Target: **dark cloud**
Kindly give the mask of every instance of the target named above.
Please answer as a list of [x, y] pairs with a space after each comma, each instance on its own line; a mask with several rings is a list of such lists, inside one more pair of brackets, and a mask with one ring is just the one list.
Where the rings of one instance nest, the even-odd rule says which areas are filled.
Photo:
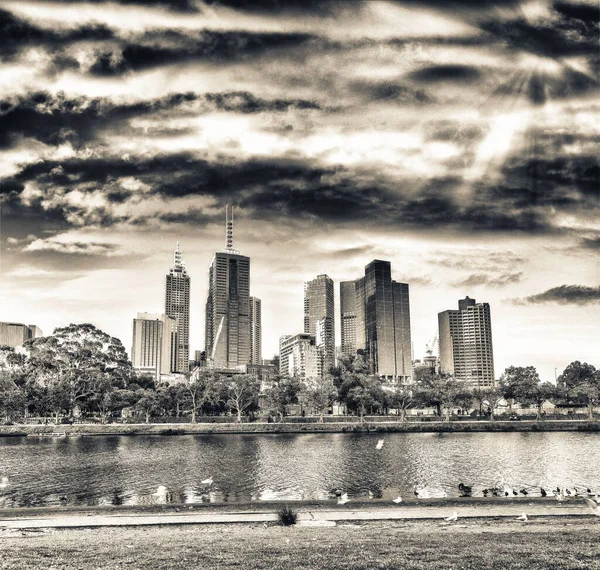
[[465, 278], [453, 282], [452, 285], [456, 287], [469, 287], [482, 286], [498, 288], [518, 283], [522, 280], [523, 272], [509, 272], [501, 274], [496, 274], [478, 273], [472, 274]]
[[276, 50], [295, 48], [313, 39], [313, 35], [302, 33], [287, 33], [207, 30], [185, 32], [174, 30], [147, 32], [134, 40], [118, 42], [99, 50], [95, 55], [95, 60], [88, 70], [92, 74], [102, 76], [113, 76], [160, 66], [178, 64], [194, 61], [202, 61], [212, 63], [243, 61], [270, 53]]
[[[120, 131], [133, 132], [128, 125], [129, 120], [140, 116], [156, 114], [191, 114], [196, 115], [215, 110], [245, 113], [282, 112], [292, 109], [320, 110], [318, 103], [301, 99], [264, 99], [247, 92], [229, 92], [198, 95], [193, 93], [178, 93], [151, 100], [131, 103], [118, 103], [106, 98], [68, 97], [63, 93], [52, 95], [43, 91], [0, 101], [0, 148], [6, 148], [18, 142], [21, 137], [32, 138], [49, 145], [59, 145], [67, 141], [76, 146], [86, 143], [99, 136], [104, 129], [111, 128], [113, 133]], [[191, 132], [186, 128], [171, 129], [167, 126], [143, 131], [145, 136], [174, 136]], [[192, 110], [189, 104], [198, 103]]]
[[348, 9], [358, 9], [365, 0], [355, 0], [351, 2], [341, 2], [338, 0], [202, 0], [207, 5], [213, 7], [225, 7], [245, 12], [250, 12], [262, 14], [271, 14], [276, 15], [284, 13], [317, 15], [318, 16], [330, 16], [341, 8]]
[[594, 23], [587, 23], [571, 16], [563, 11], [563, 17], [556, 20], [543, 20], [533, 23], [523, 18], [517, 18], [506, 20], [496, 19], [480, 22], [481, 29], [504, 41], [510, 47], [550, 58], [559, 58], [567, 56], [585, 55], [596, 56], [599, 36], [598, 21]]
[[432, 83], [450, 81], [465, 83], [476, 81], [481, 78], [481, 72], [476, 68], [472, 66], [455, 64], [453, 65], [438, 65], [426, 67], [409, 74], [409, 78], [421, 82], [428, 83]]
[[370, 101], [380, 102], [384, 101], [389, 102], [394, 102], [402, 104], [418, 104], [431, 103], [434, 99], [431, 94], [422, 89], [416, 89], [412, 86], [400, 81], [377, 81], [357, 80], [349, 82], [349, 88]]
[[[133, 210], [120, 208], [118, 217], [112, 204], [126, 204], [133, 195], [129, 184], [121, 185], [121, 179], [132, 178], [144, 185], [145, 196], [157, 195], [170, 200], [192, 196], [209, 196], [221, 204], [232, 203], [249, 210], [257, 219], [274, 219], [282, 216], [291, 219], [431, 231], [478, 232], [520, 232], [526, 234], [557, 232], [552, 220], [560, 212], [589, 216], [595, 207], [594, 183], [599, 173], [592, 160], [575, 157], [571, 161], [555, 159], [542, 162], [537, 184], [532, 186], [528, 180], [530, 164], [527, 160], [511, 160], [505, 170], [503, 185], [489, 184], [484, 180], [470, 189], [466, 196], [463, 181], [457, 177], [425, 180], [404, 180], [401, 187], [376, 169], [349, 169], [334, 166], [322, 167], [297, 159], [256, 159], [241, 161], [232, 158], [206, 159], [187, 153], [157, 155], [152, 157], [94, 157], [32, 163], [0, 184], [5, 189], [8, 216], [34, 207], [36, 215], [49, 213], [75, 224], [109, 225], [119, 222], [144, 223], [144, 217]], [[107, 204], [92, 210], [57, 199], [74, 190], [84, 193], [101, 191], [107, 197]], [[26, 203], [21, 200], [21, 194], [27, 183], [36, 185], [44, 195], [33, 199], [29, 193]], [[202, 211], [190, 214], [190, 219], [198, 219]], [[165, 221], [180, 221], [166, 216]]]
[[101, 4], [116, 3], [124, 5], [139, 6], [144, 8], [151, 7], [167, 8], [173, 11], [182, 12], [199, 12], [200, 2], [199, 0], [58, 0], [62, 3], [67, 3], [80, 4], [84, 3], [95, 4]]
[[596, 250], [600, 250], [600, 235], [595, 237], [585, 237], [580, 240], [580, 245], [585, 249]]
[[78, 28], [61, 30], [55, 29], [40, 28], [23, 19], [18, 18], [8, 11], [0, 9], [0, 56], [4, 59], [11, 57], [25, 47], [44, 46], [51, 48], [55, 48], [77, 42], [85, 41], [106, 40], [114, 38], [113, 32], [104, 25], [86, 25]]
[[350, 259], [359, 256], [364, 256], [369, 254], [373, 251], [371, 246], [356, 246], [358, 247], [347, 248], [333, 251], [321, 252], [320, 251], [320, 255], [324, 255], [331, 258], [336, 259]]
[[580, 285], [563, 285], [546, 290], [548, 291], [533, 295], [520, 299], [513, 299], [512, 302], [519, 305], [524, 305], [548, 303], [563, 305], [584, 305], [600, 303], [600, 286], [596, 287], [592, 287]]

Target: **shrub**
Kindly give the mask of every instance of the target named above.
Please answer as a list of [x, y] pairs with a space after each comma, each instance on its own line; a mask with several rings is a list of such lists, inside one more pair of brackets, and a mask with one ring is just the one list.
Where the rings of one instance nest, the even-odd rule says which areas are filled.
[[278, 519], [279, 524], [283, 526], [291, 526], [296, 524], [297, 518], [297, 512], [292, 509], [289, 505], [285, 505], [279, 509], [277, 513]]

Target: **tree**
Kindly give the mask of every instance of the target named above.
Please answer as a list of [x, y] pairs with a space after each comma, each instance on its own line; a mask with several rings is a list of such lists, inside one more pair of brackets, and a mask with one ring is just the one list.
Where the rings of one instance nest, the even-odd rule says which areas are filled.
[[416, 404], [416, 399], [413, 387], [399, 384], [393, 384], [389, 390], [390, 406], [398, 411], [398, 415], [401, 422], [406, 421], [406, 411], [411, 408]]
[[258, 398], [260, 387], [260, 382], [253, 377], [246, 374], [239, 375], [234, 375], [225, 382], [227, 398], [226, 402], [229, 409], [237, 414], [237, 422], [241, 424], [242, 418], [242, 413], [258, 406]]
[[221, 390], [220, 381], [218, 375], [211, 370], [198, 368], [193, 372], [186, 375], [186, 381], [187, 395], [189, 395], [192, 412], [191, 422], [196, 424], [197, 418], [197, 411], [207, 404], [217, 402], [220, 398], [219, 394]]
[[9, 374], [2, 374], [0, 377], [0, 414], [2, 414], [6, 423], [22, 415], [25, 405], [26, 399], [23, 391], [19, 388]]
[[145, 419], [145, 423], [148, 424], [150, 420], [151, 415], [159, 409], [159, 398], [156, 391], [147, 389], [140, 389], [136, 392], [137, 400], [134, 408], [144, 414]]
[[264, 393], [264, 401], [263, 408], [270, 414], [274, 414], [282, 421], [286, 414], [286, 410], [287, 406], [298, 403], [298, 397], [302, 389], [302, 382], [296, 377], [277, 378]]
[[319, 421], [323, 423], [323, 411], [334, 403], [338, 395], [338, 393], [334, 385], [334, 380], [332, 375], [325, 375], [327, 376], [307, 379], [301, 393], [301, 397], [306, 404], [315, 410], [319, 410]]
[[505, 386], [505, 397], [521, 402], [525, 402], [535, 390], [540, 381], [539, 375], [534, 366], [522, 367], [509, 366], [505, 371], [500, 378], [501, 383]]
[[558, 385], [565, 393], [567, 400], [573, 403], [579, 403], [587, 406], [589, 419], [593, 420], [593, 408], [600, 404], [600, 372], [592, 365], [575, 361], [568, 365], [558, 379]]
[[479, 403], [481, 412], [481, 407], [487, 407], [490, 412], [490, 420], [495, 421], [495, 410], [500, 402], [500, 401], [504, 399], [505, 387], [500, 383], [493, 387], [476, 387], [473, 391], [473, 399]]
[[446, 413], [446, 421], [450, 421], [450, 410], [457, 403], [459, 396], [465, 392], [459, 383], [452, 378], [449, 374], [439, 373], [432, 369], [426, 368], [415, 370], [415, 379], [417, 384], [416, 393], [416, 397], [420, 404], [426, 406], [432, 406], [436, 408], [436, 413], [440, 418], [444, 409]]

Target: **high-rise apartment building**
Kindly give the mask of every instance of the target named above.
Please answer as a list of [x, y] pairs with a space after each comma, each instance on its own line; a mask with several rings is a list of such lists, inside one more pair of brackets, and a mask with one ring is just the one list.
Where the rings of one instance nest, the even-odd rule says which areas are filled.
[[249, 363], [251, 358], [250, 339], [250, 305], [249, 301], [250, 277], [250, 258], [242, 255], [233, 246], [233, 213], [226, 207], [226, 247], [215, 254], [209, 268], [209, 291], [206, 306], [205, 337], [207, 358], [213, 367], [223, 369], [232, 369]]
[[346, 356], [355, 355], [357, 350], [356, 327], [356, 290], [355, 281], [340, 282], [340, 305], [341, 327], [341, 354]]
[[178, 344], [177, 340], [178, 328], [177, 318], [161, 314], [154, 314], [142, 312], [137, 314], [137, 318], [133, 320], [132, 365], [137, 371], [154, 375], [156, 381], [160, 381], [160, 375], [173, 373], [178, 364]]
[[301, 333], [294, 335], [285, 335], [280, 338], [279, 348], [280, 352], [279, 369], [279, 374], [284, 377], [289, 377], [294, 376], [302, 380], [319, 377], [323, 375], [323, 350], [316, 345], [316, 340], [314, 336], [306, 333]]
[[452, 374], [456, 380], [467, 383], [472, 386], [493, 386], [495, 382], [490, 307], [488, 303], [476, 303], [476, 299], [466, 298], [458, 302], [459, 310], [448, 310], [438, 314], [439, 334], [440, 371]]
[[262, 364], [261, 326], [261, 300], [251, 296], [249, 299], [249, 312], [250, 334], [250, 357], [249, 364], [258, 365]]
[[178, 344], [177, 351], [177, 364], [174, 372], [185, 372], [189, 371], [189, 329], [190, 307], [190, 279], [181, 256], [179, 242], [177, 242], [176, 248], [174, 254], [174, 263], [169, 273], [166, 277], [165, 314], [177, 319], [177, 340]]
[[7, 345], [13, 347], [19, 346], [28, 340], [39, 338], [43, 336], [41, 329], [35, 325], [27, 325], [19, 323], [3, 322], [0, 325], [0, 345]]
[[409, 291], [409, 284], [394, 282], [391, 277], [391, 265], [389, 261], [374, 260], [365, 267], [365, 276], [352, 282], [344, 282], [340, 288], [341, 300], [340, 300], [343, 335], [342, 340], [342, 350], [349, 355], [359, 351], [363, 352], [371, 363], [374, 373], [384, 378], [396, 380], [402, 383], [409, 383], [412, 378], [412, 360]]
[[304, 333], [309, 334], [318, 339], [318, 344], [323, 352], [323, 372], [327, 373], [331, 366], [335, 365], [334, 285], [333, 280], [326, 275], [322, 274], [304, 284]]

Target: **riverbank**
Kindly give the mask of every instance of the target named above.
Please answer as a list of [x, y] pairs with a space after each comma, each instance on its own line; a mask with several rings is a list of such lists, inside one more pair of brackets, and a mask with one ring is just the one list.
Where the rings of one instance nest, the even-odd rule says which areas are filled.
[[69, 436], [144, 435], [177, 435], [234, 433], [241, 434], [358, 433], [447, 433], [466, 432], [470, 433], [489, 432], [555, 432], [564, 431], [587, 432], [600, 432], [600, 421], [568, 420], [555, 420], [551, 421], [504, 421], [486, 422], [482, 421], [438, 422], [359, 422], [319, 423], [239, 423], [157, 424], [124, 424], [18, 425], [0, 426], [0, 437], [21, 436], [52, 436], [56, 437]]
[[451, 523], [421, 520], [398, 521], [342, 522], [332, 527], [291, 526], [283, 527], [270, 523], [102, 528], [86, 529], [0, 530], [0, 570], [34, 570], [50, 568], [64, 570], [113, 570], [129, 567], [144, 570], [209, 568], [214, 569], [236, 568], [269, 570], [316, 569], [340, 570], [345, 569], [362, 570], [402, 568], [412, 570], [459, 568], [519, 569], [538, 570], [594, 569], [600, 562], [597, 546], [599, 525], [597, 521], [584, 517], [563, 517], [534, 520], [526, 523], [500, 519], [473, 519]]

